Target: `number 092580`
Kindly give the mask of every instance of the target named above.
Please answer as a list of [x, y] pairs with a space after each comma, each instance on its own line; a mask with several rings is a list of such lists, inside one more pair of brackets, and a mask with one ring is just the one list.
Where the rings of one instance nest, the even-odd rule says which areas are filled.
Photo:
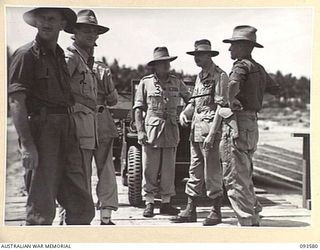
[[318, 244], [300, 244], [300, 248], [305, 249], [317, 249], [318, 248]]

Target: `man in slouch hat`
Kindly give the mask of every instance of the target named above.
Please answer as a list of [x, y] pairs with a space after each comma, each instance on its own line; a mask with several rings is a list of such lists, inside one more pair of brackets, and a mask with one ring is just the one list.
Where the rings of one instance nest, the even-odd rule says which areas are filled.
[[[171, 205], [171, 196], [175, 195], [175, 188], [174, 184], [175, 176], [175, 168], [176, 150], [179, 140], [179, 131], [177, 117], [177, 108], [180, 102], [181, 96], [186, 103], [189, 99], [189, 93], [187, 88], [184, 83], [175, 76], [169, 73], [170, 67], [170, 62], [178, 58], [169, 55], [167, 47], [158, 47], [154, 49], [154, 59], [147, 64], [153, 68], [154, 73], [144, 77], [140, 82], [136, 94], [134, 107], [135, 111], [135, 119], [138, 132], [138, 141], [142, 146], [143, 184], [143, 190], [146, 202], [146, 208], [143, 214], [144, 217], [154, 217], [154, 202], [155, 194], [159, 193], [161, 196], [160, 214], [164, 214], [175, 215], [179, 213], [179, 210]], [[146, 114], [143, 118], [143, 110]]]
[[203, 226], [211, 226], [221, 223], [221, 206], [223, 194], [222, 175], [219, 153], [219, 146], [221, 138], [221, 119], [218, 119], [217, 113], [221, 106], [227, 105], [227, 90], [228, 78], [227, 74], [212, 61], [212, 57], [218, 56], [219, 52], [211, 49], [211, 45], [210, 41], [206, 39], [195, 41], [195, 50], [186, 53], [194, 57], [195, 63], [202, 69], [196, 78], [195, 86], [191, 100], [185, 109], [180, 115], [180, 123], [185, 126], [191, 121], [191, 130], [190, 139], [191, 155], [188, 181], [186, 185], [185, 191], [188, 196], [188, 203], [186, 209], [181, 212], [178, 216], [171, 219], [174, 223], [197, 222], [197, 216], [196, 209], [199, 198], [202, 194], [203, 186], [205, 186], [206, 194], [212, 201], [212, 208], [210, 213], [203, 222]]
[[66, 210], [66, 224], [89, 224], [94, 216], [94, 207], [91, 195], [85, 188], [86, 181], [84, 173], [81, 167], [79, 142], [76, 138], [74, 121], [69, 114], [70, 108], [74, 103], [70, 87], [70, 79], [63, 51], [57, 43], [60, 31], [68, 27], [73, 26], [76, 20], [76, 15], [70, 8], [35, 8], [22, 15], [26, 23], [36, 28], [38, 32], [34, 41], [21, 47], [14, 53], [9, 72], [9, 85], [8, 92], [13, 121], [19, 136], [19, 143], [23, 164], [26, 170], [28, 194], [26, 225], [51, 225], [55, 216], [56, 208], [56, 199]]
[[257, 148], [258, 136], [257, 112], [261, 111], [264, 93], [276, 94], [279, 86], [274, 82], [262, 66], [253, 59], [251, 55], [254, 48], [263, 48], [263, 46], [256, 41], [256, 35], [257, 29], [251, 26], [245, 25], [234, 27], [232, 38], [223, 40], [223, 42], [231, 44], [229, 50], [231, 55], [231, 59], [236, 60], [233, 65], [230, 75], [230, 79], [228, 85], [228, 96], [229, 108], [221, 111], [221, 116], [230, 121], [233, 121], [236, 126], [229, 126], [227, 121], [223, 128], [223, 134], [221, 152], [224, 176], [224, 182], [231, 205], [238, 218], [239, 225], [244, 226], [259, 226], [260, 222], [259, 212], [261, 212], [262, 208], [258, 201], [254, 191], [254, 187], [252, 179], [253, 171], [253, 165], [252, 158], [254, 153]]
[[77, 134], [80, 142], [82, 166], [85, 171], [87, 180], [86, 187], [91, 194], [92, 159], [95, 158], [97, 170], [98, 180], [96, 189], [98, 198], [98, 207], [100, 210], [100, 225], [115, 225], [111, 220], [111, 212], [118, 209], [118, 199], [116, 179], [112, 156], [112, 152], [113, 138], [118, 136], [116, 128], [112, 118], [107, 108], [107, 105], [115, 105], [117, 101], [117, 92], [113, 83], [110, 70], [104, 63], [95, 63], [94, 58], [94, 49], [98, 36], [105, 33], [110, 29], [99, 24], [95, 14], [91, 9], [85, 9], [79, 11], [77, 15], [77, 21], [74, 26], [66, 29], [66, 32], [73, 34], [74, 43], [68, 47], [66, 52], [68, 68], [71, 76], [71, 87], [75, 100], [75, 104], [71, 109], [76, 124]]

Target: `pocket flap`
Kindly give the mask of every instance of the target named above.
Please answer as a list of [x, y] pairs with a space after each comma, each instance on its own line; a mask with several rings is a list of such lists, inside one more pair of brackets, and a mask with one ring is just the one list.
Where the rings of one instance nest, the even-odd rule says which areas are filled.
[[93, 113], [95, 112], [86, 106], [82, 104], [78, 103], [76, 103], [72, 108], [72, 110], [74, 113], [79, 112], [85, 113], [86, 114]]
[[157, 117], [148, 117], [150, 118], [146, 121], [146, 125], [149, 126], [158, 126], [160, 124], [161, 118]]

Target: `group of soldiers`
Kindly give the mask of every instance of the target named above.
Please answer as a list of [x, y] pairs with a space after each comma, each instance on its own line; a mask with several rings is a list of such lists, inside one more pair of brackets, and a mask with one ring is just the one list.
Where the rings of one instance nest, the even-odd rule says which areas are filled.
[[[256, 28], [245, 25], [235, 27], [231, 38], [222, 41], [230, 44], [231, 59], [236, 60], [229, 76], [213, 62], [212, 57], [219, 55], [218, 51], [212, 50], [210, 41], [206, 39], [195, 41], [194, 50], [186, 53], [193, 56], [196, 64], [201, 70], [197, 77], [192, 95], [182, 81], [170, 73], [170, 62], [178, 57], [169, 55], [167, 47], [154, 48], [153, 60], [147, 63], [154, 73], [140, 80], [135, 97], [134, 107], [138, 141], [142, 146], [143, 188], [146, 205], [142, 216], [153, 217], [155, 194], [161, 194], [160, 214], [175, 215], [170, 220], [176, 223], [197, 222], [196, 206], [205, 186], [206, 194], [212, 201], [212, 210], [203, 222], [204, 227], [221, 223], [221, 208], [224, 184], [232, 207], [241, 226], [259, 226], [261, 207], [255, 195], [252, 179], [252, 156], [257, 147], [258, 137], [257, 112], [261, 111], [264, 92], [275, 94], [279, 88], [262, 66], [252, 59], [251, 52], [255, 47], [263, 48], [256, 40]], [[77, 15], [69, 8], [36, 8], [23, 14], [25, 22], [39, 29], [35, 41], [21, 47], [14, 53], [10, 71], [8, 92], [12, 118], [19, 136], [19, 144], [23, 162], [26, 171], [25, 180], [28, 193], [26, 225], [51, 225], [55, 216], [57, 200], [65, 214], [64, 222], [69, 225], [90, 224], [95, 212], [91, 191], [92, 159], [96, 162], [98, 178], [97, 191], [101, 225], [115, 225], [111, 220], [111, 212], [118, 209], [117, 187], [112, 157], [112, 144], [118, 133], [107, 107], [117, 104], [117, 91], [112, 81], [110, 69], [102, 63], [94, 60], [94, 47], [99, 36], [110, 29], [99, 24], [93, 10], [80, 10]], [[187, 207], [181, 212], [171, 205], [171, 197], [175, 195], [175, 165], [176, 149], [180, 140], [178, 122], [183, 126], [191, 126], [190, 141], [191, 156], [188, 181], [185, 190], [188, 197]], [[72, 34], [73, 43], [64, 53], [57, 43], [61, 30]], [[177, 111], [181, 97], [186, 104], [178, 119]]]

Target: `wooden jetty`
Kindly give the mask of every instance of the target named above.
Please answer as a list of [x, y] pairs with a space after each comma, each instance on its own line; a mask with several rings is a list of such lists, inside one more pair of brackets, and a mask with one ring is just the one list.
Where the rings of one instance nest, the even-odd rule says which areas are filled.
[[[306, 227], [310, 226], [311, 220], [311, 214], [310, 210], [305, 209], [294, 202], [300, 194], [293, 194], [281, 195], [264, 190], [266, 189], [257, 188], [256, 193], [260, 202], [263, 206], [261, 225], [263, 227]], [[113, 213], [113, 220], [117, 226], [158, 226], [181, 227], [201, 227], [203, 219], [209, 214], [210, 208], [207, 198], [203, 198], [197, 211], [199, 216], [197, 223], [174, 224], [169, 221], [170, 216], [159, 215], [158, 205], [156, 206], [155, 213], [155, 217], [151, 218], [145, 218], [142, 216], [143, 208], [133, 207], [129, 205], [128, 196], [128, 188], [121, 184], [121, 177], [117, 175], [119, 198], [119, 210]], [[10, 226], [24, 226], [26, 196], [20, 197], [7, 197], [5, 207], [5, 225]], [[222, 208], [223, 222], [215, 227], [233, 227], [237, 226], [237, 220], [233, 211], [226, 203]], [[183, 191], [183, 184], [177, 186], [177, 196], [174, 197], [173, 204], [178, 207], [185, 208], [186, 197]], [[99, 215], [99, 211], [96, 211], [96, 215], [91, 224], [93, 226], [100, 226]], [[53, 226], [59, 226], [58, 207], [57, 213]], [[93, 187], [96, 183], [97, 179], [94, 175], [93, 180]], [[94, 200], [97, 200], [95, 193]], [[156, 205], [160, 204], [156, 201]]]

